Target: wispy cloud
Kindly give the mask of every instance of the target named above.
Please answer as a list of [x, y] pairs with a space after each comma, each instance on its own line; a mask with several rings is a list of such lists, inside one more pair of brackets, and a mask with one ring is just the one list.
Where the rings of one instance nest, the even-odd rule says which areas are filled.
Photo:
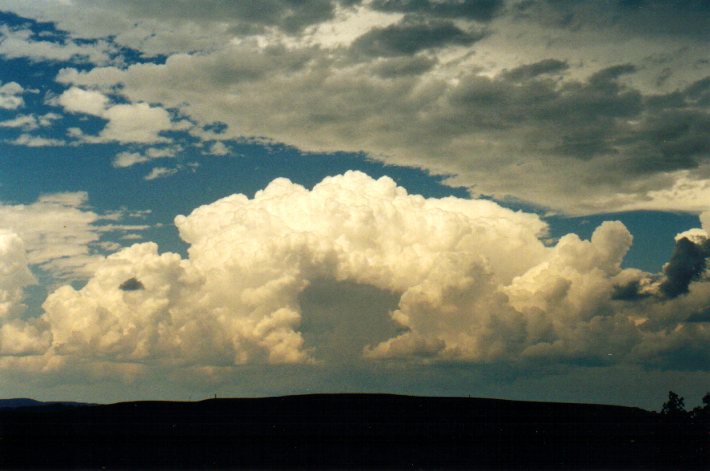
[[103, 256], [91, 248], [95, 245], [99, 247], [102, 232], [113, 231], [134, 233], [145, 230], [148, 226], [131, 224], [118, 225], [105, 223], [101, 214], [91, 210], [88, 206], [88, 196], [84, 191], [43, 195], [36, 202], [29, 204], [0, 204], [0, 228], [14, 232], [23, 240], [29, 264], [39, 268], [52, 275], [56, 280], [79, 279], [89, 276]]
[[148, 181], [149, 181], [170, 176], [177, 173], [178, 169], [174, 168], [160, 167], [155, 167], [143, 178]]

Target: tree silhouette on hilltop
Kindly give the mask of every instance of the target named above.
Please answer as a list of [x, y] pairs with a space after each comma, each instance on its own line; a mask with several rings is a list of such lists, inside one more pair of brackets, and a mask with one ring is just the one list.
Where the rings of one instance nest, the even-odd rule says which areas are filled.
[[673, 391], [669, 391], [668, 395], [668, 399], [663, 405], [661, 410], [661, 414], [669, 417], [676, 418], [683, 417], [687, 415], [687, 411], [685, 409], [684, 398]]

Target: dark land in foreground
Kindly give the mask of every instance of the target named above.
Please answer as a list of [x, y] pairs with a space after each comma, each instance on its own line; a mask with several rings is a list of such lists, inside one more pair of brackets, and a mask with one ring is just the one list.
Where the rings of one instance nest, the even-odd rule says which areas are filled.
[[255, 399], [216, 399], [197, 402], [130, 402], [107, 405], [79, 405], [71, 403], [35, 404], [27, 403], [0, 408], [0, 469], [9, 468], [253, 468], [506, 468], [684, 469], [706, 469], [710, 466], [710, 438], [706, 422], [619, 406], [529, 402], [465, 398], [445, 398], [366, 394], [292, 396]]

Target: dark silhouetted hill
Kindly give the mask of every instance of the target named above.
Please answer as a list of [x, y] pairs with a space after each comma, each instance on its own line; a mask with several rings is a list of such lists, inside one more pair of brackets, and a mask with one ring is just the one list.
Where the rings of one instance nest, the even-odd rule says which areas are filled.
[[57, 404], [40, 407], [5, 408], [0, 410], [0, 468], [215, 468], [487, 468], [617, 469], [682, 468], [708, 468], [708, 431], [702, 425], [685, 419], [680, 422], [643, 409], [615, 406], [507, 401], [486, 399], [417, 397], [389, 395], [344, 394], [340, 395], [314, 395], [253, 399], [218, 399], [199, 402], [135, 402], [78, 407]]
[[14, 398], [10, 399], [0, 399], [0, 409], [7, 408], [30, 407], [36, 407], [54, 405], [77, 406], [81, 406], [94, 405], [90, 404], [75, 402], [60, 402], [56, 401], [52, 402], [43, 402], [28, 398]]
[[10, 399], [0, 399], [0, 408], [8, 408], [27, 407], [31, 407], [44, 405], [44, 403], [33, 399], [25, 398], [14, 398]]

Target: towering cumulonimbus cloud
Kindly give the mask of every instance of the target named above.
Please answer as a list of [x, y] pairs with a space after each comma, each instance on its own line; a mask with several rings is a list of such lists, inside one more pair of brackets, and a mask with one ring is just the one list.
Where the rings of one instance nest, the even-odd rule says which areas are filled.
[[[30, 325], [36, 341], [23, 353], [34, 352], [39, 366], [63, 364], [70, 359], [168, 367], [223, 367], [251, 363], [319, 363], [318, 346], [306, 344], [300, 325], [305, 316], [298, 299], [312, 282], [325, 279], [369, 285], [399, 296], [398, 306], [389, 315], [402, 329], [389, 340], [371, 342], [361, 353], [368, 360], [404, 359], [422, 362], [569, 361], [605, 362], [655, 358], [661, 350], [672, 355], [682, 338], [697, 343], [708, 337], [704, 322], [685, 323], [691, 314], [704, 310], [710, 300], [710, 284], [703, 274], [693, 272], [684, 295], [620, 297], [620, 286], [641, 286], [658, 293], [660, 282], [643, 271], [620, 267], [633, 238], [621, 222], [603, 222], [588, 241], [569, 233], [550, 248], [541, 241], [548, 227], [537, 215], [504, 208], [491, 201], [450, 198], [437, 199], [411, 195], [386, 176], [376, 180], [356, 171], [324, 179], [310, 190], [280, 177], [252, 198], [234, 194], [174, 219], [182, 239], [189, 244], [187, 259], [173, 253], [159, 253], [156, 243], [135, 244], [106, 258], [83, 289], [62, 286], [45, 299], [44, 314]], [[667, 268], [665, 277], [670, 280], [675, 272]]]
[[[301, 318], [298, 296], [312, 280], [323, 278], [354, 281], [411, 297], [418, 291], [445, 290], [474, 283], [482, 292], [499, 282], [509, 282], [522, 265], [531, 266], [542, 258], [546, 248], [536, 237], [547, 228], [537, 216], [505, 209], [492, 202], [449, 198], [438, 200], [409, 195], [389, 178], [374, 180], [357, 171], [326, 179], [311, 191], [280, 178], [250, 200], [245, 195], [234, 195], [197, 209], [190, 215], [175, 218], [181, 237], [191, 245], [187, 261], [174, 254], [158, 254], [156, 244], [139, 244], [110, 256], [81, 291], [66, 285], [48, 296], [43, 318], [51, 328], [57, 354], [91, 356], [97, 347], [126, 362], [168, 356], [187, 362], [229, 364], [265, 361], [275, 363], [312, 362], [312, 346], [306, 346], [298, 329]], [[139, 283], [142, 289], [125, 289]]]

